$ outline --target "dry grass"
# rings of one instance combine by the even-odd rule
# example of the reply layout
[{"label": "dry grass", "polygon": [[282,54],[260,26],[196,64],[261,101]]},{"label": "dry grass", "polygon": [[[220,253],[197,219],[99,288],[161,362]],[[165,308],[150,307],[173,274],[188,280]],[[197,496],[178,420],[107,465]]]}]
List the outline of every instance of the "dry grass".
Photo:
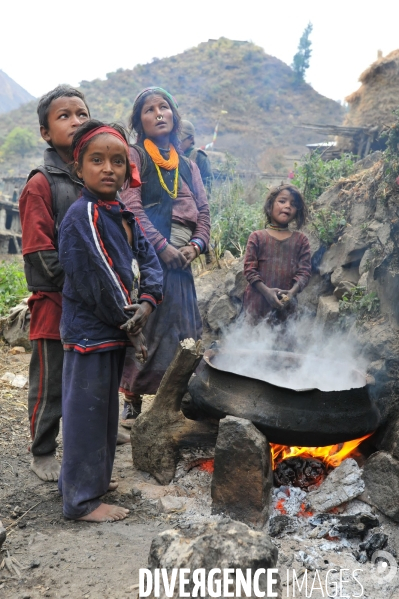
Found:
[{"label": "dry grass", "polygon": [[362,85],[359,89],[345,99],[350,104],[350,110],[344,121],[344,126],[365,127],[369,127],[376,126],[380,127],[391,124],[394,119],[392,112],[399,107],[399,50],[395,50],[385,57],[379,59],[371,65],[361,75],[359,79]]}]

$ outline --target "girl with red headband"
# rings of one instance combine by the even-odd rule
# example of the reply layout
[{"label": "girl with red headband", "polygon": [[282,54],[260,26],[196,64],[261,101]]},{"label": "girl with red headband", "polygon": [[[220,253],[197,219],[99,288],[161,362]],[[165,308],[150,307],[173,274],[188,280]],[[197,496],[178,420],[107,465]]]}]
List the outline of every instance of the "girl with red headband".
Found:
[{"label": "girl with red headband", "polygon": [[118,389],[124,361],[126,346],[132,345],[146,357],[147,351],[141,331],[151,313],[162,300],[162,270],[155,252],[143,233],[133,215],[119,200],[118,191],[124,186],[139,187],[140,181],[135,164],[130,164],[128,144],[122,128],[92,120],[81,126],[74,135],[72,146],[76,173],[84,183],[82,195],[67,212],[59,230],[59,259],[65,273],[61,326],[61,336],[65,350],[63,376],[63,456],[59,486],[63,499],[63,513],[68,518],[99,522],[124,519],[129,511],[121,507],[102,503],[100,497],[116,487],[111,478],[117,438],[118,418]]},{"label": "girl with red headband", "polygon": [[131,149],[130,157],[138,166],[143,184],[140,188],[129,188],[121,193],[123,200],[139,219],[160,260],[164,274],[164,301],[160,309],[151,315],[146,326],[145,334],[149,340],[149,358],[143,366],[129,349],[127,353],[121,386],[126,398],[121,424],[129,428],[141,409],[141,394],[155,394],[160,382],[174,355],[180,341],[186,338],[200,339],[202,332],[202,326],[190,263],[201,253],[205,251],[209,242],[210,226],[209,206],[199,170],[196,164],[181,155],[178,136],[181,121],[175,99],[164,88],[152,87],[142,91],[135,100],[130,124],[137,134],[137,143]]}]

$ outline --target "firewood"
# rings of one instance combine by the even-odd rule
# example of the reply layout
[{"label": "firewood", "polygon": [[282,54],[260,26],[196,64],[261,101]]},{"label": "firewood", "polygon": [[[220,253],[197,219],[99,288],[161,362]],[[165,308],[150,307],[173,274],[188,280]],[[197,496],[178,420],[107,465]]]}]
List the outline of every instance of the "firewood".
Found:
[{"label": "firewood", "polygon": [[131,430],[131,438],[133,459],[135,467],[153,475],[160,484],[168,484],[174,476],[176,466],[179,456],[179,448],[191,446],[207,447],[216,445],[218,426],[217,421],[211,419],[198,421],[189,420],[183,414],[180,409],[182,399],[187,390],[189,380],[203,356],[203,346],[201,341],[196,342],[192,339],[186,339],[180,342],[176,354],[164,376],[151,407],[137,418]]}]

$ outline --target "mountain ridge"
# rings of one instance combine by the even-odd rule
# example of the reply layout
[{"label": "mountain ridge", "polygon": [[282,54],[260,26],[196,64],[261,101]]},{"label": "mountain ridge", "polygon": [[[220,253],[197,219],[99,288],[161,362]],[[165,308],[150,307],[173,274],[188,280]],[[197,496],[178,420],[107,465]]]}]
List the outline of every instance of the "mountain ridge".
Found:
[{"label": "mountain ridge", "polygon": [[[265,53],[263,49],[251,43],[234,42],[225,38],[202,43],[180,54],[141,65],[137,65],[132,69],[120,69],[107,75],[106,80],[81,81],[80,88],[85,95],[93,117],[109,122],[117,121],[127,125],[135,96],[143,88],[152,85],[158,85],[165,88],[176,97],[182,117],[194,122],[197,131],[196,140],[198,145],[204,145],[211,141],[216,122],[220,118],[219,135],[215,146],[216,150],[227,151],[237,159],[242,169],[275,172],[289,167],[285,155],[299,157],[306,151],[305,146],[309,141],[308,133],[295,126],[301,122],[340,124],[344,116],[344,108],[336,102],[322,96],[306,83],[296,84],[292,69],[280,60]],[[36,102],[32,102],[0,117],[0,143],[14,126],[30,128],[39,137],[37,119],[35,111]],[[36,164],[45,145],[41,142],[35,152],[19,165],[27,169]],[[311,141],[322,141],[321,137],[313,135]]]},{"label": "mountain ridge", "polygon": [[23,104],[29,102],[35,98],[4,72],[0,68],[0,114],[18,108]]}]

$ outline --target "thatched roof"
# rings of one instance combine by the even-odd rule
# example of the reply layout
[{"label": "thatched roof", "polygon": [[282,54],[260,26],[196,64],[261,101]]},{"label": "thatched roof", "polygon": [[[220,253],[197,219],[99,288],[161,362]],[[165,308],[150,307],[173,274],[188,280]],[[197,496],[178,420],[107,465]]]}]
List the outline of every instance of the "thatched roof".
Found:
[{"label": "thatched roof", "polygon": [[349,111],[344,121],[344,126],[361,127],[380,127],[391,124],[394,120],[392,111],[399,108],[399,50],[395,50],[385,57],[380,58],[364,71],[361,75],[359,79],[362,85],[358,90],[345,99],[349,104]]}]

